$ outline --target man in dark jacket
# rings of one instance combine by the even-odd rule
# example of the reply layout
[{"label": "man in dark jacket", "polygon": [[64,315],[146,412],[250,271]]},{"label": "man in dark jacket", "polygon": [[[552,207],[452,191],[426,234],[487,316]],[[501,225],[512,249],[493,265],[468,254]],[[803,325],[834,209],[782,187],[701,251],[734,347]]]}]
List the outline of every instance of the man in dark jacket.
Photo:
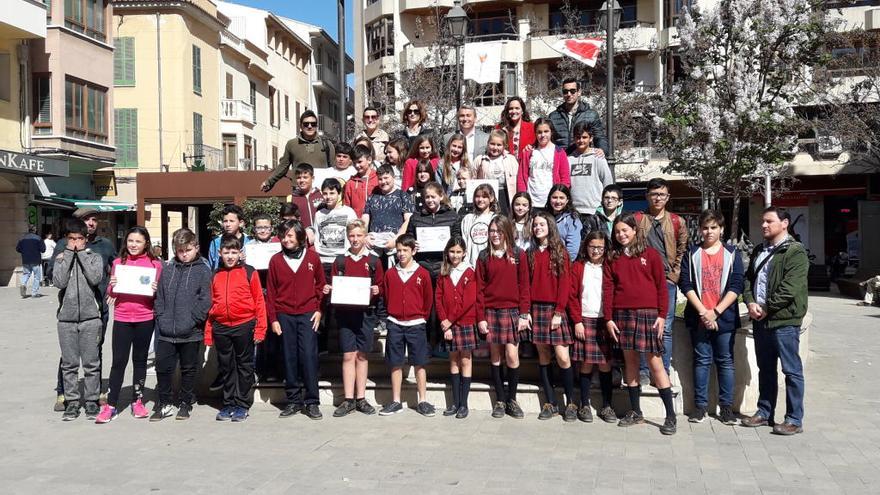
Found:
[{"label": "man in dark jacket", "polygon": [[573,78],[568,78],[563,81],[562,87],[563,103],[548,115],[556,137],[554,143],[566,149],[572,144],[573,140],[571,135],[574,127],[578,122],[588,123],[593,131],[593,147],[602,149],[602,157],[609,151],[603,123],[597,112],[590,107],[587,103],[580,101],[581,93],[580,82]]},{"label": "man in dark jacket", "polygon": [[[802,363],[799,353],[801,325],[807,310],[809,261],[804,246],[789,236],[790,213],[783,208],[769,207],[764,212],[762,222],[763,243],[755,247],[745,277],[745,289],[743,297],[748,306],[749,314],[752,320],[756,359],[759,370],[759,387],[758,410],[755,415],[742,420],[742,425],[748,427],[773,426],[773,432],[782,435],[792,435],[802,432],[803,406],[805,386]],[[779,361],[785,378],[787,408],[784,422],[773,424],[778,391],[777,365]]]},{"label": "man in dark jacket", "polygon": [[164,267],[155,299],[156,353],[157,386],[159,398],[149,421],[159,421],[171,415],[173,402],[172,381],[175,369],[180,362],[181,377],[178,404],[177,419],[188,419],[195,401],[194,386],[200,359],[199,351],[203,337],[204,324],[211,305],[211,290],[212,272],[204,258],[200,257],[198,242],[194,233],[185,227],[174,232],[171,243],[176,256]]},{"label": "man in dark jacket", "polygon": [[31,296],[36,298],[42,296],[39,291],[42,278],[42,261],[41,256],[46,248],[44,243],[36,233],[36,226],[30,225],[28,229],[28,233],[19,240],[16,247],[16,251],[21,254],[22,266],[22,275],[20,287],[21,298],[28,297],[27,290],[28,282],[32,284]]}]

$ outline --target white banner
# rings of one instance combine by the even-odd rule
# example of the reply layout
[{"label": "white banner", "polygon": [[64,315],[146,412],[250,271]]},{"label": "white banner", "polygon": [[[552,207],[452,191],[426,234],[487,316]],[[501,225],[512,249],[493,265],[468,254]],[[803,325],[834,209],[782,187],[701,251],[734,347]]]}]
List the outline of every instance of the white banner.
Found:
[{"label": "white banner", "polygon": [[498,83],[502,80],[500,72],[502,42],[490,42],[470,43],[464,44],[463,57],[463,78],[472,80],[479,84]]}]

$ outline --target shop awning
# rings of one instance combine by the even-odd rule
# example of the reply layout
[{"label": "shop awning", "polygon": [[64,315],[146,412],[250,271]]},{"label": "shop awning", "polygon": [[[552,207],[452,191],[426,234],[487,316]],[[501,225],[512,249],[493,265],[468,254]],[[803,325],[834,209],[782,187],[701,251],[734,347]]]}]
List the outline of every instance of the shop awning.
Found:
[{"label": "shop awning", "polygon": [[53,196],[49,197],[43,196],[38,196],[33,203],[40,203],[51,206],[70,209],[83,208],[93,208],[101,212],[135,211],[134,204],[108,201],[104,200],[91,200]]}]

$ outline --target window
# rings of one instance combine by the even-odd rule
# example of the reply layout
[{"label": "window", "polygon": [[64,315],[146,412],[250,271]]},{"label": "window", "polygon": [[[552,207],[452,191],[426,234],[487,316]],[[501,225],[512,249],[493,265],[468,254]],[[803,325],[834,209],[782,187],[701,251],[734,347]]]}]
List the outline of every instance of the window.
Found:
[{"label": "window", "polygon": [[232,99],[234,94],[233,89],[234,88],[233,81],[233,75],[230,73],[225,73],[225,99]]},{"label": "window", "polygon": [[66,79],[65,84],[65,109],[66,135],[82,139],[103,143],[107,143],[106,120],[106,96],[107,90],[75,79]]},{"label": "window", "polygon": [[237,137],[233,134],[222,134],[222,142],[224,161],[224,168],[229,169],[236,169],[238,160],[237,151]]},{"label": "window", "polygon": [[11,84],[13,71],[11,69],[11,65],[12,59],[9,53],[0,52],[0,100],[11,101]]},{"label": "window", "polygon": [[666,0],[667,6],[665,11],[666,15],[664,28],[673,27],[678,25],[678,19],[683,9],[690,6],[692,4],[692,0]]},{"label": "window", "polygon": [[381,114],[387,114],[394,110],[395,96],[395,82],[393,74],[383,74],[367,82],[367,92],[370,104],[380,110]]},{"label": "window", "polygon": [[249,102],[252,107],[252,115],[253,123],[257,123],[257,117],[256,94],[256,83],[250,80],[249,85],[250,85],[249,92]]},{"label": "window", "polygon": [[272,148],[271,155],[272,161],[270,165],[270,167],[274,167],[278,162],[278,147],[273,145]]},{"label": "window", "polygon": [[134,37],[121,37],[119,38],[114,38],[114,86],[135,86],[135,68]]},{"label": "window", "polygon": [[34,134],[39,135],[46,135],[52,133],[51,90],[51,76],[47,74],[43,75],[34,74],[34,103],[33,112]]},{"label": "window", "polygon": [[64,0],[65,26],[77,32],[82,33],[94,39],[101,41],[105,41],[104,12],[106,0]]},{"label": "window", "polygon": [[138,168],[138,130],[137,109],[123,109],[114,109],[114,122],[116,154],[116,168]]},{"label": "window", "polygon": [[288,95],[284,95],[284,115],[285,121],[289,121],[290,120],[289,113],[289,97]]},{"label": "window", "polygon": [[202,89],[201,82],[201,49],[193,44],[192,49],[192,67],[193,89],[194,93],[201,95]]},{"label": "window", "polygon": [[270,126],[275,126],[275,108],[276,90],[270,86],[269,91],[269,106]]},{"label": "window", "polygon": [[248,170],[253,169],[254,158],[253,154],[254,142],[250,136],[244,135],[244,146],[243,151],[244,157],[242,161],[242,168]]},{"label": "window", "polygon": [[301,114],[301,109],[300,102],[296,101],[298,102],[295,102],[295,118],[298,119]]},{"label": "window", "polygon": [[494,106],[503,105],[509,97],[517,95],[517,63],[502,62],[501,67],[501,82],[480,85],[474,100],[474,106]]},{"label": "window", "polygon": [[193,113],[193,144],[199,145],[203,145],[203,119],[201,114],[197,113]]},{"label": "window", "polygon": [[470,37],[475,38],[481,41],[505,39],[517,39],[517,23],[515,10],[509,9],[500,11],[482,12],[474,13],[472,18],[469,21],[469,28],[468,33]]},{"label": "window", "polygon": [[366,36],[368,51],[368,61],[371,62],[382,57],[394,55],[394,26],[392,17],[384,17],[366,26]]}]

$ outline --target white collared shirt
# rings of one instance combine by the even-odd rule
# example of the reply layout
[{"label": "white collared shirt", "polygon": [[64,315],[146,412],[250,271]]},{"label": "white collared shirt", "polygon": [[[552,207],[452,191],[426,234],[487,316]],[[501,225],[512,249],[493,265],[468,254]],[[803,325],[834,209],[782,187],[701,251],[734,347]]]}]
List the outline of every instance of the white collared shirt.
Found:
[{"label": "white collared shirt", "polygon": [[470,266],[467,261],[463,261],[457,266],[452,268],[450,274],[450,278],[453,284],[453,285],[457,286],[460,279],[465,272]]},{"label": "white collared shirt", "polygon": [[299,258],[294,258],[289,256],[285,254],[283,256],[284,260],[294,273],[298,272],[298,270],[302,263],[305,257],[305,250],[304,248]]},{"label": "white collared shirt", "polygon": [[581,297],[581,302],[582,306],[581,317],[598,318],[602,310],[602,286],[603,266],[594,264],[587,261],[584,265],[584,270],[582,282],[583,287]]},{"label": "white collared shirt", "polygon": [[[399,276],[403,283],[406,283],[413,275],[420,266],[417,262],[413,261],[409,269],[404,269],[399,263],[396,267]],[[399,320],[389,315],[388,320],[401,326],[413,326],[426,323],[425,318],[420,318],[412,320]]]}]

